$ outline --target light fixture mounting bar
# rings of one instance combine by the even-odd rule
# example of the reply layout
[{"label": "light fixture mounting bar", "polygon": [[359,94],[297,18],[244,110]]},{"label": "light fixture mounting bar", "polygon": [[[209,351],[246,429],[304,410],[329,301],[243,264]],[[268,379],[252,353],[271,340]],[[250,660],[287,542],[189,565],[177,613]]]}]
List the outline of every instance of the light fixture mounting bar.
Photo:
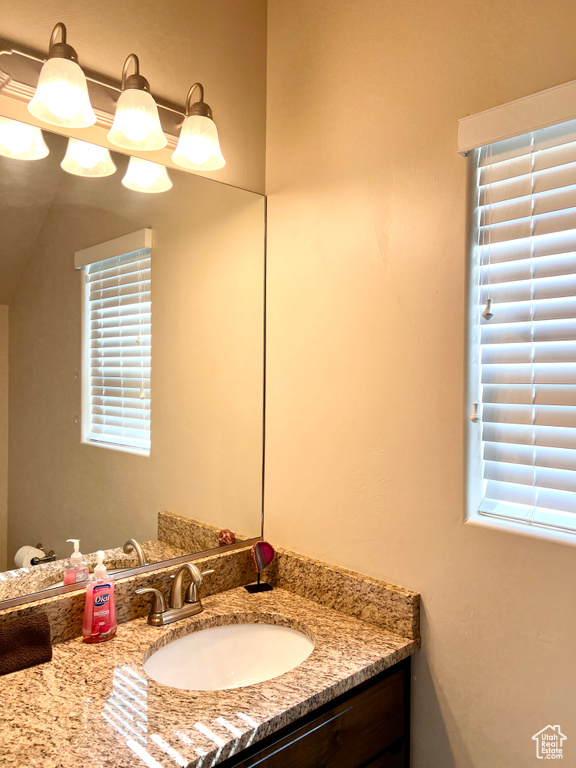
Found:
[{"label": "light fixture mounting bar", "polygon": [[[29,102],[34,94],[41,69],[47,58],[43,52],[30,48],[0,37],[0,93],[22,101]],[[83,71],[87,80],[90,100],[97,116],[97,124],[105,128],[111,128],[117,99],[122,91],[122,82],[83,67]],[[175,148],[177,139],[185,114],[185,107],[155,96],[163,131],[167,135],[169,148]]]}]

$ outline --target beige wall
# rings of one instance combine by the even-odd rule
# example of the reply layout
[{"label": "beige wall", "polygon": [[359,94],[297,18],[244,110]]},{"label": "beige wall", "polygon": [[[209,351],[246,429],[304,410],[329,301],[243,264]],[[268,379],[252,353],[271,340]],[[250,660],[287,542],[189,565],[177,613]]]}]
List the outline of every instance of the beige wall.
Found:
[{"label": "beige wall", "polygon": [[574,665],[576,549],[571,547],[463,525],[463,428],[469,405],[464,403],[465,160],[456,154],[457,118],[574,78],[576,71],[576,5],[569,0],[547,3],[534,0],[441,0],[402,3],[395,0],[270,0],[267,136],[267,191],[269,195],[269,289],[266,535],[277,544],[419,590],[423,597],[423,648],[414,663],[414,768],[522,768],[536,763],[533,734],[550,723],[564,725],[568,762],[576,761]]},{"label": "beige wall", "polygon": [[7,503],[8,481],[8,329],[9,308],[5,305],[0,305],[0,571],[6,569],[7,531]]},{"label": "beige wall", "polygon": [[60,20],[68,26],[68,42],[77,50],[81,64],[119,80],[125,58],[132,52],[139,54],[142,74],[149,80],[154,94],[183,105],[189,87],[197,80],[204,84],[206,101],[212,107],[227,165],[220,171],[205,175],[254,191],[263,192],[264,176],[266,65],[266,0],[170,0],[166,3],[155,0],[31,0],[2,0],[2,36],[46,52],[53,25]]},{"label": "beige wall", "polygon": [[[58,187],[10,307],[10,401],[9,556],[22,544],[41,542],[61,557],[69,555],[68,538],[81,538],[83,553],[118,546],[131,537],[143,540],[156,538],[156,515],[163,509],[252,536],[260,535],[262,427],[264,207],[263,197],[182,172],[171,173],[175,188],[160,195],[142,195],[126,189],[119,182],[128,160],[116,155],[119,173],[105,179],[89,180],[65,174],[56,163],[54,181]],[[82,426],[74,420],[80,410],[80,383],[74,371],[81,368],[81,272],[74,269],[74,252],[147,226],[153,230],[152,273],[152,304],[151,455],[145,457],[80,443]],[[61,157],[66,142],[51,135],[51,158]]]}]

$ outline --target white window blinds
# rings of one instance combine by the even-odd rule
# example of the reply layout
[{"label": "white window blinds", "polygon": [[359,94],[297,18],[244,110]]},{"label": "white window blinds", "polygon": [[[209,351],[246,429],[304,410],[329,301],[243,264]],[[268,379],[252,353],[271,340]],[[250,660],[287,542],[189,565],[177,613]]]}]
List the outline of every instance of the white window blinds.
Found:
[{"label": "white window blinds", "polygon": [[482,455],[474,461],[481,475],[480,514],[565,533],[576,533],[576,121],[572,121],[487,146],[475,152],[477,191],[475,255],[472,330],[473,355],[471,396],[477,405],[478,421],[470,429],[480,431],[475,444]]},{"label": "white window blinds", "polygon": [[146,454],[150,453],[150,384],[151,362],[151,253],[148,247],[85,266],[86,291],[85,304],[85,375],[87,387],[84,414],[85,419],[84,438],[87,442],[105,444]]}]

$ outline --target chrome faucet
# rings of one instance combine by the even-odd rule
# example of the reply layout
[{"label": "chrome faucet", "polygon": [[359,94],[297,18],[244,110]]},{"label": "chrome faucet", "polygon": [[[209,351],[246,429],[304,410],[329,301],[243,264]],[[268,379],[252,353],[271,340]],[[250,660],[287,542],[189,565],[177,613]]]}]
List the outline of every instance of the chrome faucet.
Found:
[{"label": "chrome faucet", "polygon": [[132,538],[124,544],[123,549],[123,553],[129,554],[135,550],[138,560],[139,566],[144,566],[149,564],[147,560],[143,549],[139,542]]},{"label": "chrome faucet", "polygon": [[[158,627],[166,625],[175,621],[195,615],[204,610],[198,595],[198,588],[203,580],[203,576],[213,573],[213,569],[202,572],[192,563],[184,563],[178,570],[174,578],[170,594],[170,608],[167,608],[165,598],[159,590],[147,587],[136,590],[136,594],[153,593],[152,609],[148,617],[148,624]],[[188,572],[191,577],[191,582],[184,596],[183,591],[184,576]]]}]

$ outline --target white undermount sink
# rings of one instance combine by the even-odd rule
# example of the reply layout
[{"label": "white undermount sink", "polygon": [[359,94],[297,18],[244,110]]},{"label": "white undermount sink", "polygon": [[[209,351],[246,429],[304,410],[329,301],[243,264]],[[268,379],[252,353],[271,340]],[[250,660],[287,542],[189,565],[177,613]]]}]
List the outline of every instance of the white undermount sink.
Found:
[{"label": "white undermount sink", "polygon": [[173,641],[153,653],[144,663],[143,668],[147,675],[158,683],[178,689],[202,691],[237,688],[265,681],[281,675],[299,665],[312,653],[315,644],[308,636],[297,630],[287,627],[270,624],[246,623],[213,627],[197,631]]}]

